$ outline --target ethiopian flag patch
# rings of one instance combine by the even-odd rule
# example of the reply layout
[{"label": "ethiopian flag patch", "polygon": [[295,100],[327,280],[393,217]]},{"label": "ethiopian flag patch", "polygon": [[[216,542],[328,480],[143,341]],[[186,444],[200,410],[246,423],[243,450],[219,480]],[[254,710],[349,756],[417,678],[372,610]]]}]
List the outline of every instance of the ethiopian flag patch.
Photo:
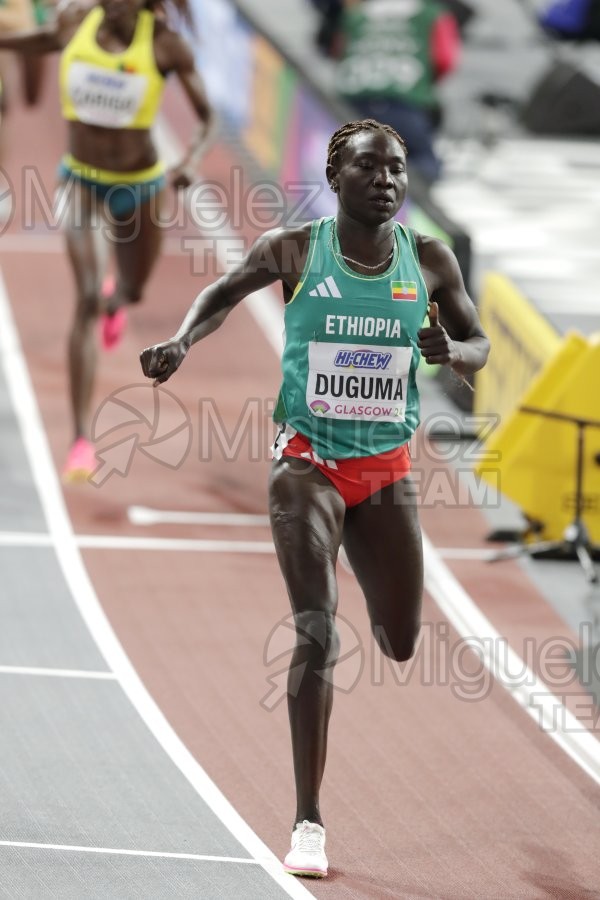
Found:
[{"label": "ethiopian flag patch", "polygon": [[410,281],[394,281],[391,283],[392,299],[395,300],[402,300],[416,302],[417,300],[417,286],[416,282]]}]

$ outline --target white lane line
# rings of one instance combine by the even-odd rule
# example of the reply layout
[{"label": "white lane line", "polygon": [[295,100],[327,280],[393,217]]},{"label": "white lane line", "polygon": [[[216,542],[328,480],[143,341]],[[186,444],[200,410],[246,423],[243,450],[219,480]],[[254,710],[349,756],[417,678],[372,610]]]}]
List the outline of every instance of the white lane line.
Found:
[{"label": "white lane line", "polygon": [[492,559],[497,553],[499,549],[473,548],[441,548],[437,547],[436,552],[442,559],[476,561],[487,561]]},{"label": "white lane line", "polygon": [[0,665],[0,674],[50,677],[80,679],[101,680],[109,680],[116,681],[117,677],[114,673],[101,671],[77,670],[33,667],[11,666]]},{"label": "white lane line", "polygon": [[78,547],[85,549],[100,549],[123,550],[196,552],[219,553],[266,554],[274,553],[274,545],[270,542],[233,541],[217,540],[156,538],[131,536],[118,537],[101,535],[81,535],[76,537],[75,541]]},{"label": "white lane line", "polygon": [[423,534],[425,561],[425,586],[441,610],[463,639],[467,641],[491,673],[509,692],[513,698],[561,748],[574,761],[600,785],[600,743],[529,668],[511,648],[477,607],[472,599],[440,559],[427,536]]},{"label": "white lane line", "polygon": [[[274,547],[271,541],[246,541],[147,537],[141,536],[85,535],[74,535],[73,539],[77,547],[85,549],[126,550],[154,551],[257,554],[274,554]],[[49,535],[30,533],[0,533],[0,546],[19,547],[53,547],[53,538]]]},{"label": "white lane line", "polygon": [[29,463],[58,559],[73,599],[110,669],[116,674],[125,693],[157,741],[209,807],[251,856],[259,860],[264,869],[288,895],[299,900],[314,896],[285,871],[273,853],[243,819],[192,755],[175,732],[143,684],[115,635],[99,602],[80,556],[52,460],[48,443],[14,322],[3,277],[0,270],[0,363],[3,367],[11,404],[20,428]]},{"label": "white lane line", "polygon": [[145,857],[224,863],[237,863],[249,865],[261,865],[263,861],[251,858],[228,857],[182,853],[111,848],[104,848],[85,846],[6,841],[0,841],[0,847],[47,850],[73,852]]},{"label": "white lane line", "polygon": [[[265,288],[248,297],[243,301],[278,356],[282,357],[284,346],[284,334],[283,303],[282,299],[272,288]],[[224,249],[219,242],[219,248],[222,253]]]},{"label": "white lane line", "polygon": [[128,511],[129,522],[136,525],[149,526],[157,524],[186,524],[216,526],[236,526],[269,527],[270,523],[269,515],[263,515],[232,513],[217,513],[189,511],[174,511],[154,509],[142,506],[129,506]]},{"label": "white lane line", "polygon": [[[187,551],[225,553],[270,553],[275,551],[272,542],[231,541],[200,539],[181,539],[133,536],[77,535],[74,539],[79,547],[94,549]],[[196,524],[200,525],[269,526],[269,519],[265,516],[247,516],[234,514],[188,513],[169,512],[162,515],[158,510],[156,516],[149,516],[147,521],[142,521],[145,516],[130,515],[131,524]],[[48,547],[54,545],[50,535],[30,532],[0,532],[0,546],[27,547]],[[481,548],[436,548],[437,553],[442,559],[476,561],[488,561],[496,555],[497,550]],[[261,521],[237,521],[237,517],[242,520],[252,519]],[[144,507],[130,507],[129,510],[138,510]],[[346,568],[346,562],[342,557],[342,563]]]},{"label": "white lane line", "polygon": [[23,532],[0,532],[0,546],[15,547],[49,547],[53,546],[53,541],[51,536],[45,533]]}]

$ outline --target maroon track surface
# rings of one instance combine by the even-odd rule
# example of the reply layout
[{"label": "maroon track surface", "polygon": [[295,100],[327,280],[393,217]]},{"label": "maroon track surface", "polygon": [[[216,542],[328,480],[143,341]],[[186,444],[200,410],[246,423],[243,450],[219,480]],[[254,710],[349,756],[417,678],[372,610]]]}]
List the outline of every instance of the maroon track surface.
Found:
[{"label": "maroon track surface", "polygon": [[[478,700],[461,700],[458,674],[424,679],[419,672],[390,666],[372,648],[362,599],[352,577],[340,569],[341,614],[357,632],[366,663],[353,690],[336,692],[322,807],[328,829],[329,879],[305,884],[318,898],[478,898],[600,898],[600,788],[521,710],[502,687],[488,679]],[[291,758],[285,703],[268,712],[260,703],[278,666],[265,664],[263,654],[269,635],[290,612],[274,555],[104,549],[83,551],[83,557],[100,600],[133,665],[183,741],[253,829],[279,856],[286,852],[294,809]],[[273,398],[278,386],[278,359],[246,308],[240,307],[217,334],[196,348],[168,388],[188,407],[194,424],[194,449],[176,472],[137,455],[127,478],[111,477],[101,488],[68,488],[65,496],[76,533],[269,541],[268,529],[162,525],[143,529],[128,522],[127,507],[136,504],[160,509],[266,513],[267,456],[251,462],[244,453],[232,462],[215,453],[210,461],[199,462],[198,403],[211,397],[231,433],[248,398]],[[59,237],[41,226],[25,233],[20,196],[15,219],[0,242],[0,261],[57,468],[62,467],[69,439],[65,354],[67,326],[72,306],[72,281]],[[137,356],[141,348],[172,333],[205,279],[191,275],[189,255],[177,251],[180,231],[171,235],[142,306],[131,312],[129,329],[120,349],[102,359],[97,402],[124,386],[142,382]],[[573,637],[513,561],[494,567],[468,560],[450,566],[500,633],[521,653],[525,638]],[[50,89],[41,107],[29,113],[13,110],[6,170],[17,183],[23,165],[36,166],[49,189],[64,145],[55,96]],[[422,509],[423,527],[437,546],[484,547],[485,524],[477,510]],[[440,668],[442,614],[426,596],[420,663]],[[227,182],[234,151],[222,144],[213,149],[203,164],[205,175]],[[178,132],[190,128],[176,102],[168,110]],[[567,703],[574,709],[580,689],[569,686]],[[416,463],[427,472],[433,464],[424,451]],[[349,679],[356,657],[339,670]],[[458,637],[449,629],[449,646],[456,648]],[[467,653],[463,667],[475,665]]]}]

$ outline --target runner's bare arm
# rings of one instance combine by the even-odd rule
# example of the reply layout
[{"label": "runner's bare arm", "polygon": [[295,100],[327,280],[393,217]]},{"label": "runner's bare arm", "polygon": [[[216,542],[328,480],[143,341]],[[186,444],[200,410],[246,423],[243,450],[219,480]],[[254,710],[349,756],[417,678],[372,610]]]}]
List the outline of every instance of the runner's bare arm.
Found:
[{"label": "runner's bare arm", "polygon": [[[162,384],[178,369],[191,346],[217,329],[236,305],[248,295],[280,280],[288,290],[294,290],[301,272],[301,262],[308,244],[309,230],[305,227],[298,229],[277,229],[267,232],[254,243],[247,256],[229,272],[201,292],[196,298],[174,337],[169,340],[145,349],[139,357],[145,376],[155,379],[155,384]],[[289,267],[290,258],[300,260],[300,264]]]},{"label": "runner's bare arm", "polygon": [[458,262],[452,250],[440,240],[417,235],[417,242],[422,271],[428,287],[430,301],[436,303],[439,311],[439,318],[436,323],[419,331],[419,347],[428,364],[450,365],[459,375],[466,375],[479,370],[485,365],[489,351],[489,341],[480,323],[476,309],[466,291]]},{"label": "runner's bare arm", "polygon": [[199,124],[195,131],[189,147],[183,158],[172,170],[174,187],[187,187],[195,180],[193,167],[205,150],[214,127],[214,114],[206,93],[203,81],[196,67],[193,50],[181,36],[161,23],[157,23],[157,32],[155,40],[155,54],[158,67],[165,75],[173,72],[177,77],[199,120]]},{"label": "runner's bare arm", "polygon": [[53,24],[34,29],[0,36],[0,50],[9,50],[26,55],[40,55],[61,50],[62,48],[56,26]]}]

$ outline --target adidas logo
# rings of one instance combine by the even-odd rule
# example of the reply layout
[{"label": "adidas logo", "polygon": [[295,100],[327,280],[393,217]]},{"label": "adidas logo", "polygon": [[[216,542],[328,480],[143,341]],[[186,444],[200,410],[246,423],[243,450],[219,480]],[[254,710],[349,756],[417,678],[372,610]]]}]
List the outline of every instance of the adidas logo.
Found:
[{"label": "adidas logo", "polygon": [[328,298],[332,297],[337,298],[341,298],[341,294],[333,277],[328,275],[324,280],[324,281],[317,284],[316,288],[309,292],[309,296],[314,297],[323,297]]}]

